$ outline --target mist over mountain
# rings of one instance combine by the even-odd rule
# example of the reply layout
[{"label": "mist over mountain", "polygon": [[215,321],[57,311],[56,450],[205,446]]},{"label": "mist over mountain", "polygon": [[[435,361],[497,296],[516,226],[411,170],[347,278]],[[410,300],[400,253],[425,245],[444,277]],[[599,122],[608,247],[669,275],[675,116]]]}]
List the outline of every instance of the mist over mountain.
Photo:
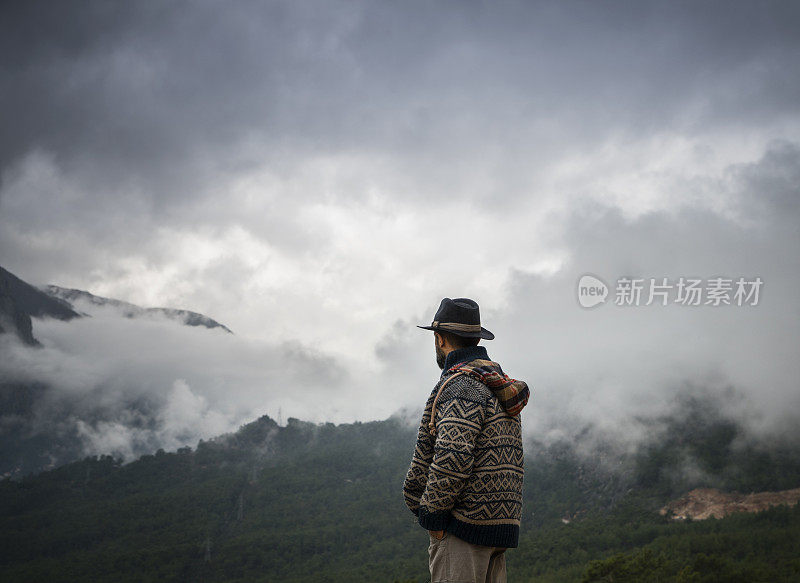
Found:
[{"label": "mist over mountain", "polygon": [[[161,448],[176,449],[227,431],[262,414],[297,416],[296,411],[305,409],[307,421],[334,421],[339,407],[349,416],[368,411],[369,404],[361,396],[376,374],[355,376],[333,357],[290,342],[263,343],[231,334],[227,327],[203,315],[183,310],[145,309],[128,302],[97,296],[88,292],[54,286],[34,287],[5,271],[5,290],[6,319],[18,317],[22,327],[14,334],[0,334],[2,392],[0,396],[2,474],[17,476],[62,464],[89,454],[110,454],[128,461]],[[597,461],[597,471],[615,467],[665,432],[665,419],[692,419],[683,432],[702,431],[724,417],[736,426],[731,455],[740,447],[791,440],[796,414],[790,407],[763,420],[764,411],[753,407],[752,396],[743,387],[689,368],[666,384],[663,376],[639,390],[643,396],[657,396],[641,403],[625,399],[626,386],[599,385],[587,403],[579,399],[585,379],[580,366],[574,369],[572,385],[548,376],[544,366],[542,380],[534,374],[532,406],[525,412],[524,434],[533,452],[566,446],[582,459]],[[371,398],[386,398],[386,405],[409,402],[416,392],[422,396],[415,405],[394,406],[393,416],[413,429],[419,421],[422,403],[436,376],[424,379],[405,396],[412,374],[399,368],[401,362],[415,360],[419,337],[410,336],[409,327],[399,324],[376,350],[377,362],[384,367],[380,377],[386,384],[383,392],[370,391]],[[680,486],[691,476],[702,477],[709,471],[691,450],[686,450],[661,468]],[[327,404],[326,417],[308,406],[308,399]],[[529,347],[545,348],[545,334],[530,341]],[[533,363],[541,362],[543,352],[530,353]],[[544,318],[539,322],[544,330],[555,324]],[[392,402],[390,381],[398,384]],[[26,329],[34,343],[25,343]],[[627,360],[627,367],[639,366]]]},{"label": "mist over mountain", "polygon": [[143,308],[129,302],[97,296],[86,291],[61,287],[51,284],[40,288],[48,295],[64,301],[74,308],[80,308],[90,314],[100,308],[108,307],[118,311],[127,318],[148,317],[157,317],[162,316],[189,326],[203,326],[207,328],[221,328],[227,332],[232,333],[230,329],[216,321],[202,314],[186,310],[167,308]]},{"label": "mist over mountain", "polygon": [[[165,580],[243,581],[261,578],[285,581],[425,581],[425,533],[402,502],[401,487],[417,434],[399,415],[382,421],[349,424],[311,423],[290,417],[284,427],[265,415],[234,431],[168,453],[162,449],[126,464],[110,456],[96,456],[24,479],[0,481],[0,576],[10,580],[97,580],[132,581],[150,577]],[[706,554],[717,554],[722,565],[685,564],[685,545],[674,545],[670,560],[699,574],[712,570],[767,568],[768,577],[741,580],[793,581],[791,536],[800,530],[800,512],[778,509],[753,517],[734,517],[705,526],[676,524],[659,514],[660,507],[699,484],[744,491],[777,490],[800,482],[800,443],[752,443],[737,422],[718,412],[718,400],[689,398],[674,413],[646,423],[655,430],[651,438],[624,456],[587,430],[582,443],[526,441],[526,468],[520,548],[508,558],[515,578],[536,577],[552,582],[577,580],[589,561],[616,552],[669,545],[675,537],[702,547]],[[778,537],[766,550],[760,547],[762,536]],[[648,569],[665,567],[653,560],[645,562]]]},{"label": "mist over mountain", "polygon": [[[83,331],[80,326],[93,318],[106,322],[139,317],[154,327],[148,333],[155,335],[178,324],[232,332],[227,327],[199,313],[182,310],[159,308],[145,309],[130,303],[96,296],[80,290],[70,290],[51,285],[39,289],[0,268],[0,383],[0,476],[18,476],[63,464],[93,452],[122,454],[127,457],[152,451],[164,445],[174,445],[165,427],[201,405],[183,380],[173,382],[171,393],[161,397],[116,385],[121,380],[112,374],[93,378],[91,372],[70,366],[69,358],[47,336],[42,343],[34,335],[35,331],[47,328],[48,324],[64,323],[67,343],[80,343]],[[196,435],[185,422],[174,434],[174,440],[196,439]],[[129,346],[116,344],[113,348],[124,361]]]}]

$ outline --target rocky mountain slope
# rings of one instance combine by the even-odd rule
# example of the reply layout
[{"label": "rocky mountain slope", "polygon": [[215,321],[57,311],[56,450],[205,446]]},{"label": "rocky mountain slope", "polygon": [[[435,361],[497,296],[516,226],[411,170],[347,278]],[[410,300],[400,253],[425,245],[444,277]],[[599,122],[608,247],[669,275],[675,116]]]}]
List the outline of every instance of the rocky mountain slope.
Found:
[{"label": "rocky mountain slope", "polygon": [[31,318],[49,317],[61,320],[69,320],[80,317],[65,301],[52,297],[20,279],[0,266],[0,333],[10,333],[16,336],[25,344],[30,346],[39,345],[33,334]]},{"label": "rocky mountain slope", "polygon": [[18,309],[29,316],[37,318],[47,317],[62,320],[70,320],[80,315],[72,309],[67,302],[49,295],[17,277],[0,266],[0,281],[14,301]]},{"label": "rocky mountain slope", "polygon": [[0,280],[0,334],[11,334],[17,336],[25,345],[32,346],[39,345],[32,333],[32,323],[29,315],[20,310],[11,293],[8,281],[5,278]]}]

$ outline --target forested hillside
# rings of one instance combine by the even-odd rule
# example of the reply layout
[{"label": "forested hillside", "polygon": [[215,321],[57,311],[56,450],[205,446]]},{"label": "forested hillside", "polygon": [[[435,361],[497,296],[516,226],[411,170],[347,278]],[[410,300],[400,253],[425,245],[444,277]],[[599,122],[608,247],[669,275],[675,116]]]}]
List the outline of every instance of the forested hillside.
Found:
[{"label": "forested hillside", "polygon": [[[169,453],[161,451],[124,465],[110,457],[91,458],[21,480],[0,482],[0,578],[4,581],[337,581],[394,582],[426,581],[426,535],[402,503],[401,487],[417,430],[394,418],[382,422],[314,425],[293,419],[283,428],[266,416],[232,434]],[[800,484],[800,455],[788,442],[744,446],[738,425],[718,417],[696,425],[688,414],[660,421],[661,432],[634,455],[610,459],[599,442],[593,456],[579,455],[571,444],[528,443],[523,528],[520,548],[508,553],[509,581],[796,581],[799,574],[800,509],[777,508],[755,515],[736,515],[720,520],[676,523],[656,512],[671,497],[697,485],[738,488],[774,489]],[[678,470],[690,460],[695,478]],[[697,475],[715,483],[696,484]]]}]

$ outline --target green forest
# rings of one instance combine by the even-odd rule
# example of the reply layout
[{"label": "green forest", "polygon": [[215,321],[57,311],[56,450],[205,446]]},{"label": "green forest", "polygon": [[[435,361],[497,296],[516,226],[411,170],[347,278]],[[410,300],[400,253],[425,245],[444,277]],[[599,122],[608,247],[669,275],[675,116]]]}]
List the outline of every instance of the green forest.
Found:
[{"label": "green forest", "polygon": [[[427,536],[403,504],[402,485],[417,431],[396,418],[371,423],[313,424],[291,419],[284,428],[265,416],[233,433],[172,452],[160,451],[126,464],[109,456],[93,457],[26,478],[0,481],[0,581],[280,581],[421,583],[427,581]],[[745,492],[786,489],[800,486],[800,449],[788,441],[748,442],[736,423],[713,415],[702,403],[688,403],[683,415],[658,420],[659,434],[630,455],[611,454],[600,441],[592,446],[593,455],[577,454],[579,443],[527,443],[524,509],[520,548],[508,551],[509,582],[787,582],[800,580],[800,508],[776,507],[757,514],[735,514],[722,519],[672,521],[657,512],[666,502],[699,485]],[[681,471],[688,458],[702,473],[702,482]]]}]

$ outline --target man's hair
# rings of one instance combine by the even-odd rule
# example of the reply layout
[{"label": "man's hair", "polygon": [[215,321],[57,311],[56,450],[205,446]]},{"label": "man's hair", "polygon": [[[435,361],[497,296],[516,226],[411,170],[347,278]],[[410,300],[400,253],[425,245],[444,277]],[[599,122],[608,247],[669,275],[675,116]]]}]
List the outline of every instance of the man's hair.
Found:
[{"label": "man's hair", "polygon": [[445,331],[437,330],[437,333],[441,334],[452,347],[459,348],[477,346],[480,340],[480,337],[465,337]]}]

